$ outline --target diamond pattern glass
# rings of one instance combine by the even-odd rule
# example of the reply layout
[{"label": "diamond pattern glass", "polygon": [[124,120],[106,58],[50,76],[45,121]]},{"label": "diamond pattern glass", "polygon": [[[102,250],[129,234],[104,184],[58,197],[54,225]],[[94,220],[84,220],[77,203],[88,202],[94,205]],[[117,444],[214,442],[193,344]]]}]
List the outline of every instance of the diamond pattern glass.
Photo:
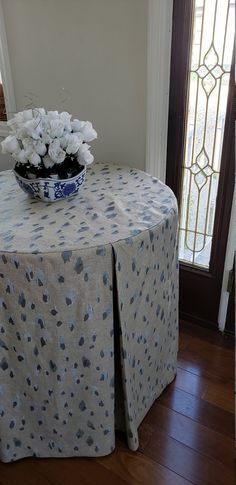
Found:
[{"label": "diamond pattern glass", "polygon": [[207,68],[209,71],[213,69],[218,63],[219,57],[213,45],[212,45],[204,57],[204,63]]},{"label": "diamond pattern glass", "polygon": [[235,8],[235,0],[195,0],[194,11],[194,23],[192,44],[191,61],[189,76],[188,110],[185,140],[185,153],[183,164],[182,191],[180,213],[180,228],[179,237],[180,259],[194,266],[199,266],[209,269],[211,253],[217,195],[221,162],[221,155],[223,140],[233,48],[235,28],[234,24]]},{"label": "diamond pattern glass", "polygon": [[208,75],[203,78],[202,83],[203,89],[204,89],[207,96],[209,96],[216,85],[216,81],[214,77],[210,72]]}]

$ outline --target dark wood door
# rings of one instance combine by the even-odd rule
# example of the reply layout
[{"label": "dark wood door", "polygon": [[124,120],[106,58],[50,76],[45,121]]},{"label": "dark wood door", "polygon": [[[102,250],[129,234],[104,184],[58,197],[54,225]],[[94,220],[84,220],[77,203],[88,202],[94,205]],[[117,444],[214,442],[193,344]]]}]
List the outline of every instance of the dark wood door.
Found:
[{"label": "dark wood door", "polygon": [[[218,184],[218,189],[214,207],[215,215],[212,228],[212,239],[210,256],[208,268],[180,259],[180,318],[209,326],[217,326],[217,322],[227,241],[234,186],[234,70],[232,66],[228,91],[228,97],[221,155],[221,160]],[[194,18],[196,11],[196,0],[174,0],[171,67],[170,98],[166,181],[176,195],[179,203],[180,211],[183,204],[183,197],[188,197],[188,193],[184,194],[183,178],[184,176],[183,161],[186,154],[186,138],[189,92],[190,67],[192,54],[191,50],[193,34]],[[195,153],[195,158],[187,169],[192,170],[191,175],[196,182],[196,172],[202,173],[204,165],[203,155],[197,157]],[[207,77],[214,74],[212,66],[207,66],[209,72],[204,77],[200,70],[206,66],[197,66],[194,74],[198,75],[198,81],[203,88],[207,89]],[[209,157],[204,177],[210,183],[214,167]],[[202,64],[207,64],[209,54],[206,53]],[[206,101],[209,105],[210,95],[206,91]],[[219,5],[220,0],[216,0],[215,6],[216,12]],[[213,40],[210,48],[215,56]],[[209,0],[202,0],[203,6]],[[216,53],[216,58],[219,64],[219,57]]]}]

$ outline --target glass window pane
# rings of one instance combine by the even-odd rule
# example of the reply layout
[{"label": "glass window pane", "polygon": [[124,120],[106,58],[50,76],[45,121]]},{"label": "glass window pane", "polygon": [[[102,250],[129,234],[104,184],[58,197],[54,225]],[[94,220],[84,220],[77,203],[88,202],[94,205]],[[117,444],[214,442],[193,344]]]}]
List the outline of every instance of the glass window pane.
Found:
[{"label": "glass window pane", "polygon": [[193,37],[192,42],[191,64],[189,76],[188,111],[186,126],[185,153],[183,164],[183,181],[180,220],[180,259],[197,266],[209,267],[211,252],[215,212],[220,170],[222,149],[232,57],[235,27],[234,23],[235,5],[235,0],[195,0]]}]

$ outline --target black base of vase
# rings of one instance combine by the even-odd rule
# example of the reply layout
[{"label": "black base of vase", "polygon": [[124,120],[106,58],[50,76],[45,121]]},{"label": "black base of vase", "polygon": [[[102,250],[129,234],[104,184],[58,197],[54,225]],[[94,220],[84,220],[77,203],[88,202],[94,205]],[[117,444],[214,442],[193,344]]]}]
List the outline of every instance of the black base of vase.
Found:
[{"label": "black base of vase", "polygon": [[42,162],[38,167],[33,166],[29,164],[24,164],[16,163],[14,169],[21,177],[28,179],[49,178],[53,178],[57,175],[59,179],[63,179],[62,180],[74,177],[81,172],[84,168],[84,166],[79,165],[78,161],[74,158],[68,156],[61,164],[57,164],[50,168],[46,168]]}]

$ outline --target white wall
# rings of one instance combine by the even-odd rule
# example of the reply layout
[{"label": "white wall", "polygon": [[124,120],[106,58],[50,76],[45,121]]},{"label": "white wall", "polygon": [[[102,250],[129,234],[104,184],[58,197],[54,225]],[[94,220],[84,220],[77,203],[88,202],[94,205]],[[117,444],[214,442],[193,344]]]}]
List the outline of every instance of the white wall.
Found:
[{"label": "white wall", "polygon": [[[91,120],[99,134],[98,140],[93,144],[96,161],[108,161],[134,166],[141,169],[145,169],[146,129],[147,18],[148,14],[148,0],[2,0],[9,53],[15,93],[17,111],[23,109],[30,103],[50,109],[67,110],[77,117]],[[0,170],[13,166],[10,158],[0,155]]]}]

